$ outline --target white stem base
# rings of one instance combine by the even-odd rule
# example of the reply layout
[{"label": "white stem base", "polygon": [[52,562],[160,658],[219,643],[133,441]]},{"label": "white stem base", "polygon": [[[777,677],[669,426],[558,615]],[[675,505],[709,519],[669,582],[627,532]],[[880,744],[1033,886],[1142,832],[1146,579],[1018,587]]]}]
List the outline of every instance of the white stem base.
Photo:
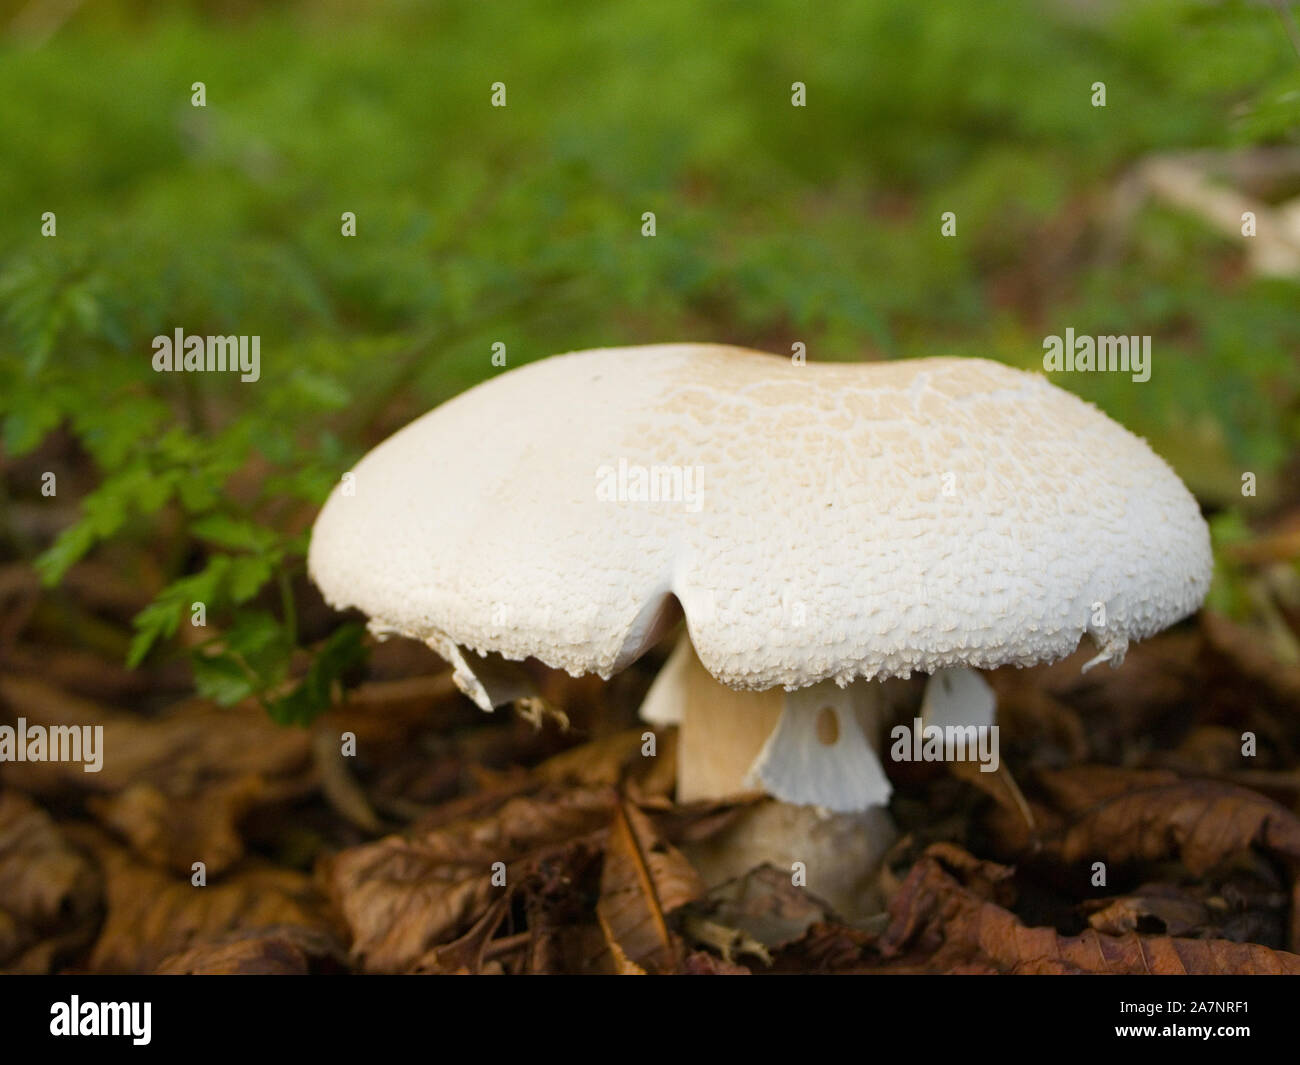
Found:
[{"label": "white stem base", "polygon": [[757,804],[719,834],[703,842],[685,844],[682,850],[710,888],[737,878],[767,862],[829,904],[842,917],[851,920],[878,912],[884,904],[875,885],[880,862],[898,835],[887,811],[879,806],[857,814],[830,814],[809,806],[798,806],[770,799]]},{"label": "white stem base", "polygon": [[882,685],[863,681],[842,690],[831,681],[791,693],[778,689],[762,692],[737,692],[717,682],[700,663],[687,637],[683,636],[647,695],[641,717],[656,724],[676,723],[679,727],[677,798],[682,802],[728,799],[763,791],[774,797],[747,811],[718,836],[683,848],[710,887],[734,878],[767,861],[792,876],[846,917],[871,913],[875,902],[870,888],[881,858],[896,836],[885,808],[891,789],[876,752],[883,708]]}]

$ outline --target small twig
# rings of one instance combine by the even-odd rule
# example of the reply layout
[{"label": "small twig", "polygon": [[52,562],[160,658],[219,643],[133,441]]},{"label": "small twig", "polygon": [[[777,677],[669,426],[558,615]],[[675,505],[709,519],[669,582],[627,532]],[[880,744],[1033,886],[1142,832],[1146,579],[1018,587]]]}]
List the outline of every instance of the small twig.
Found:
[{"label": "small twig", "polygon": [[529,930],[492,940],[487,943],[481,955],[481,960],[492,960],[501,956],[513,953],[528,945],[533,935]]},{"label": "small twig", "polygon": [[1010,793],[1025,822],[1031,833],[1037,831],[1037,825],[1030,805],[1010,771],[1004,765],[1000,765],[998,774]]},{"label": "small twig", "polygon": [[312,753],[323,793],[332,808],[350,823],[372,834],[379,834],[385,831],[385,826],[374,810],[361,787],[351,774],[338,746],[337,736],[324,725],[318,725],[312,736]]}]

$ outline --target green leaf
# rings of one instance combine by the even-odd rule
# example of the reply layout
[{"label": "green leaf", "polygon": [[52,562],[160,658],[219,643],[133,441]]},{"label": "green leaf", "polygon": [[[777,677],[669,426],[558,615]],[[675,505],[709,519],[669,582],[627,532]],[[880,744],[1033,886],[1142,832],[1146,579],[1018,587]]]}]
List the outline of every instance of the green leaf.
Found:
[{"label": "green leaf", "polygon": [[360,624],[349,623],[336,630],[319,649],[300,685],[290,694],[271,703],[269,709],[272,718],[282,724],[306,725],[331,706],[334,686],[346,671],[364,660],[366,653],[364,644],[365,630]]},{"label": "green leaf", "polygon": [[138,613],[132,621],[136,631],[129,648],[126,663],[129,668],[136,668],[144,659],[157,641],[171,637],[176,632],[185,604],[180,597],[165,593]]},{"label": "green leaf", "polygon": [[173,636],[178,629],[182,616],[191,611],[194,603],[202,603],[207,612],[215,611],[228,601],[227,585],[232,565],[232,556],[219,555],[211,558],[203,570],[175,581],[162,590],[152,603],[137,614],[132,623],[137,631],[128,651],[127,664],[130,669],[138,666],[156,642]]},{"label": "green leaf", "polygon": [[49,548],[36,558],[34,564],[44,585],[52,586],[58,583],[70,568],[88,552],[98,538],[91,522],[84,520],[63,531]]},{"label": "green leaf", "polygon": [[3,449],[11,457],[15,458],[26,454],[38,446],[48,433],[58,425],[62,418],[62,412],[56,403],[37,401],[34,397],[32,402],[15,408],[5,415],[3,425]]},{"label": "green leaf", "polygon": [[204,516],[192,523],[191,530],[198,537],[228,549],[258,552],[264,551],[274,544],[277,538],[276,533],[247,519],[217,513]]},{"label": "green leaf", "polygon": [[294,648],[290,635],[277,619],[265,611],[244,609],[236,612],[235,621],[225,635],[223,642],[225,649],[239,658],[258,678],[259,690],[266,690],[279,684],[287,674]]},{"label": "green leaf", "polygon": [[229,556],[230,561],[228,586],[230,601],[236,604],[244,602],[255,596],[272,577],[274,572],[273,560],[265,556]]},{"label": "green leaf", "polygon": [[254,658],[270,647],[281,644],[288,650],[286,635],[280,623],[269,612],[258,610],[245,610],[238,613],[236,620],[225,635],[224,642],[229,650],[247,659]]},{"label": "green leaf", "polygon": [[234,655],[226,654],[208,655],[197,653],[191,656],[196,689],[200,695],[214,700],[223,705],[233,705],[255,693],[257,686],[249,671]]}]

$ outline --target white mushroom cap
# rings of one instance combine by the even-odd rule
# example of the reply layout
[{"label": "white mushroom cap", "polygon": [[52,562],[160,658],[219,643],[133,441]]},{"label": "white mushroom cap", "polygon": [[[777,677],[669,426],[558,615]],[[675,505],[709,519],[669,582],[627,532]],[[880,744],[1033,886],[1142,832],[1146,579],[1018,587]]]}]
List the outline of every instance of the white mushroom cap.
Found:
[{"label": "white mushroom cap", "polygon": [[[419,418],[368,453],[326,502],[313,530],[308,568],[330,604],[364,610],[375,629],[423,639],[455,663],[459,682],[482,704],[491,705],[461,649],[609,676],[644,651],[670,595],[680,600],[696,653],[713,677],[736,689],[800,688],[819,683],[1056,660],[1072,652],[1086,633],[1116,662],[1126,647],[1195,611],[1207,591],[1212,565],[1207,527],[1182,481],[1140,440],[1089,404],[1033,375],[980,359],[936,358],[883,363],[806,364],[725,346],[684,344],[589,351],[544,359],[481,384]],[[637,498],[658,475],[677,498]]]}]

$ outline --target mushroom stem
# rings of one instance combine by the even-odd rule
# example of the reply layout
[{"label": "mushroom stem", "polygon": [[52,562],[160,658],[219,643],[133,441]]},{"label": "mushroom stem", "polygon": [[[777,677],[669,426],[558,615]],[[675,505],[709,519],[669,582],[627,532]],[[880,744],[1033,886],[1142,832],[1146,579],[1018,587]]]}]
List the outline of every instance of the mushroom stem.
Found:
[{"label": "mushroom stem", "polygon": [[761,786],[748,781],[749,772],[781,719],[785,693],[779,689],[756,692],[736,691],[717,682],[700,663],[688,637],[683,635],[647,696],[641,712],[643,719],[657,724],[676,724],[679,728],[677,779],[677,797],[681,803],[729,798],[762,790]]},{"label": "mushroom stem", "polygon": [[688,638],[683,636],[650,690],[642,708],[642,718],[657,724],[678,724],[678,799],[683,802],[726,799],[762,792],[775,796],[753,806],[722,832],[705,841],[687,845],[686,853],[710,887],[731,880],[768,861],[848,917],[865,915],[879,903],[870,887],[883,855],[896,836],[884,804],[890,791],[874,749],[882,701],[879,684],[862,681],[841,690],[832,681],[790,693],[779,689],[757,692],[735,691],[716,681],[699,661]]}]

